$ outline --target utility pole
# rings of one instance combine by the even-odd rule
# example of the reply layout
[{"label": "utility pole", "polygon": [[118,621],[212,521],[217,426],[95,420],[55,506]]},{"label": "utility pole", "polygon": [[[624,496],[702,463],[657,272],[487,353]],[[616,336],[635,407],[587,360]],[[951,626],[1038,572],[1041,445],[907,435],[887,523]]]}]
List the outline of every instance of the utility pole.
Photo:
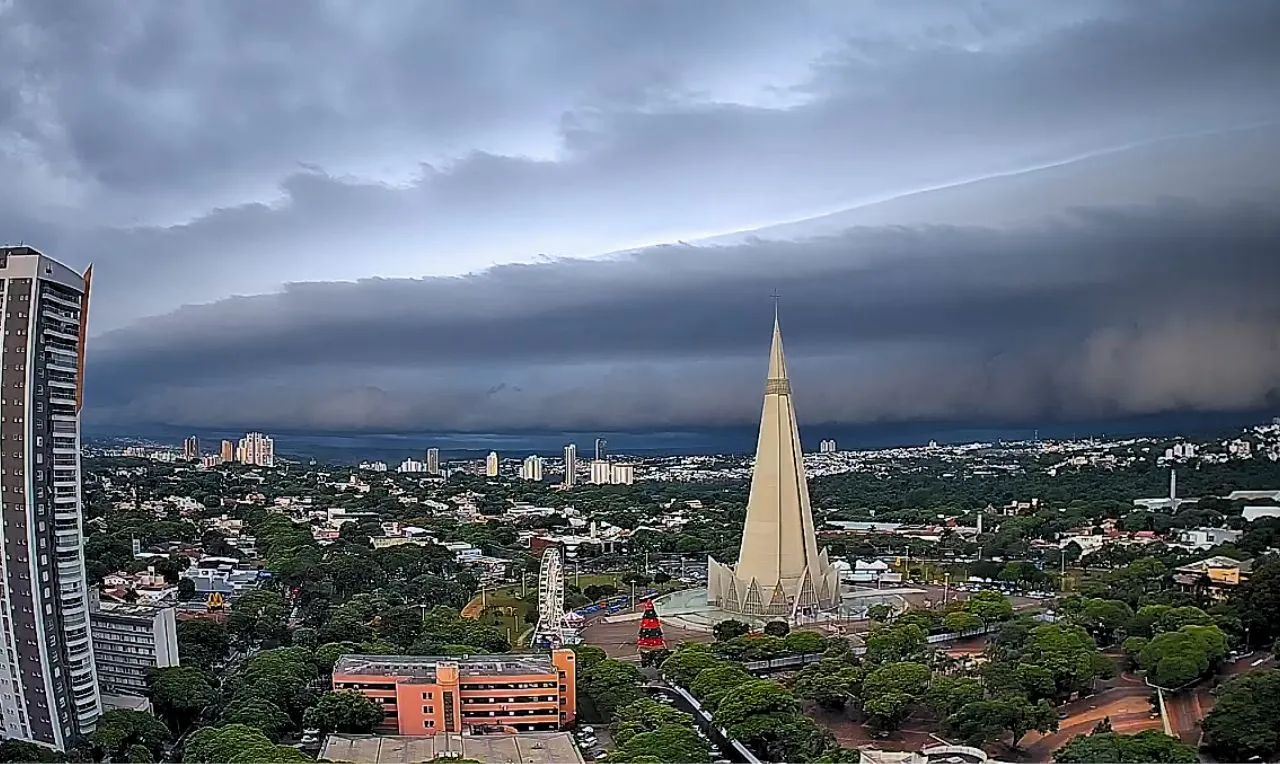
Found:
[{"label": "utility pole", "polygon": [[950,572],[944,572],[944,597],[943,604],[945,608],[948,603],[949,599],[949,588]]}]

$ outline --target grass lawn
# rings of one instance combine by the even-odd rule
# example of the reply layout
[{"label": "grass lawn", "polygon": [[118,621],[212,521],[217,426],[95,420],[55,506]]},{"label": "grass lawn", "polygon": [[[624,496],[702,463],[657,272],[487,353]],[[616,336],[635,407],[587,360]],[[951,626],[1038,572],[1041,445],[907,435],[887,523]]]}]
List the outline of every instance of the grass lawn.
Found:
[{"label": "grass lawn", "polygon": [[524,619],[525,615],[533,609],[529,604],[515,597],[492,594],[486,598],[487,606],[479,616],[480,622],[494,627],[506,634],[513,645],[517,642],[519,637],[529,626]]}]

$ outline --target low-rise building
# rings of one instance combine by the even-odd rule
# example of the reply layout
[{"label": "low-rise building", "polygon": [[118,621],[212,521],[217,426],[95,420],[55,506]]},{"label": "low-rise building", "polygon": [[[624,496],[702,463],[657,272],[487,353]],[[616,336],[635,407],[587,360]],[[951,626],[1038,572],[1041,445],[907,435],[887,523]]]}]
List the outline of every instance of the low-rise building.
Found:
[{"label": "low-rise building", "polygon": [[1251,505],[1243,508],[1242,515],[1243,519],[1247,522],[1252,522],[1261,518],[1274,517],[1280,517],[1280,506],[1274,505]]},{"label": "low-rise building", "polygon": [[575,722],[576,678],[575,654],[569,650],[556,650],[548,654],[509,654],[455,657],[368,655],[343,655],[335,664],[332,681],[333,690],[356,690],[381,706],[385,715],[379,731],[404,736],[432,735],[443,732],[542,732],[558,730]]},{"label": "low-rise building", "polygon": [[90,622],[100,690],[105,695],[145,695],[147,688],[147,674],[152,669],[179,665],[175,612],[174,608],[122,603],[94,602],[90,612]]},{"label": "low-rise building", "polygon": [[1221,528],[1198,528],[1181,531],[1178,536],[1179,543],[1193,550],[1206,550],[1221,544],[1233,543],[1239,540],[1243,535],[1243,531]]},{"label": "low-rise building", "polygon": [[235,558],[207,556],[201,558],[178,575],[183,578],[191,579],[194,583],[197,594],[205,595],[216,592],[229,599],[237,597],[246,590],[257,588],[261,583],[261,575],[259,570],[240,567],[240,560]]},{"label": "low-rise building", "polygon": [[1173,577],[1175,582],[1183,591],[1202,592],[1215,599],[1222,599],[1247,580],[1252,571],[1252,560],[1241,561],[1225,556],[1214,556],[1198,562],[1176,568]]}]

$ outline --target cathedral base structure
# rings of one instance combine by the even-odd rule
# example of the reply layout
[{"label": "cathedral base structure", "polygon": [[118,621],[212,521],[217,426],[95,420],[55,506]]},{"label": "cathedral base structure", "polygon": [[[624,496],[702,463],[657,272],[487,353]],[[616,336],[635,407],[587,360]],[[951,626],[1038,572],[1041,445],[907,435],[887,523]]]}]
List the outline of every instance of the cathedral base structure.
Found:
[{"label": "cathedral base structure", "polygon": [[770,589],[762,588],[758,579],[744,580],[737,575],[735,567],[720,563],[712,558],[708,558],[708,605],[735,615],[793,622],[826,611],[834,611],[840,606],[841,592],[838,571],[829,564],[825,549],[818,554],[816,571],[805,570],[799,578],[791,581],[779,580]]}]

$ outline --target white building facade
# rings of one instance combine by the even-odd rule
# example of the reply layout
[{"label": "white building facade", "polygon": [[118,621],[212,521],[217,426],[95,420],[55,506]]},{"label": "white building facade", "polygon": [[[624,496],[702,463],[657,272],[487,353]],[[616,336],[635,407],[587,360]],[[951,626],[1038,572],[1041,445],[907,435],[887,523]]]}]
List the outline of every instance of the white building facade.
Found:
[{"label": "white building facade", "polygon": [[103,694],[145,696],[147,689],[147,676],[150,669],[179,666],[175,608],[121,603],[102,603],[90,614],[100,689]]}]

